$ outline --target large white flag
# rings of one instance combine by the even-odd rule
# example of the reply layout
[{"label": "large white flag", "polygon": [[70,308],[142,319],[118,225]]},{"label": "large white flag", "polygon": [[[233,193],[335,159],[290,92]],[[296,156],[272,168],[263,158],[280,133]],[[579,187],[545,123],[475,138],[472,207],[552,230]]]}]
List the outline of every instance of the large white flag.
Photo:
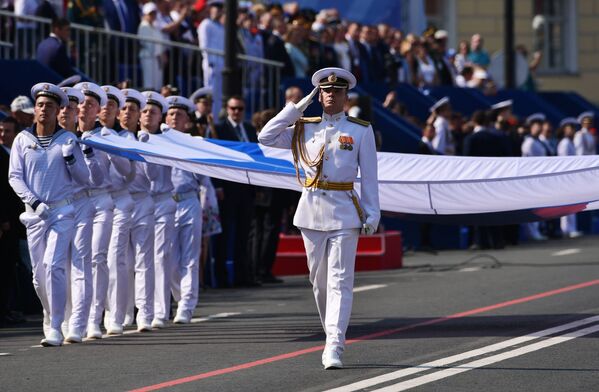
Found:
[{"label": "large white flag", "polygon": [[[599,156],[500,158],[442,156],[389,153],[378,153],[380,209],[415,219],[450,223],[499,224],[551,218],[579,211],[599,208]],[[302,189],[297,181],[290,150],[277,149],[257,144],[205,139],[170,130],[162,134],[152,135],[146,144],[114,135],[93,137],[83,142],[96,148],[135,160],[171,166],[221,179],[254,185],[297,190]],[[360,184],[358,180],[355,184],[358,195]]]}]

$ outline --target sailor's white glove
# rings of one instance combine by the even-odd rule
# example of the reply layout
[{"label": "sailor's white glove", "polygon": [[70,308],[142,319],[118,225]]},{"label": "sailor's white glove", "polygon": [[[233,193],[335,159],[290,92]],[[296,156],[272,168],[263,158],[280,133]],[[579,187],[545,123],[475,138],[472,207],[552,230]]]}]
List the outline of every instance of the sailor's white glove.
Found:
[{"label": "sailor's white glove", "polygon": [[108,129],[109,128],[103,127],[100,132],[100,135],[103,136],[107,136],[112,135],[112,132]]},{"label": "sailor's white glove", "polygon": [[376,228],[372,225],[367,223],[365,223],[362,225],[361,234],[367,235],[371,235],[375,233],[376,232]]},{"label": "sailor's white glove", "polygon": [[41,219],[44,220],[48,218],[50,211],[50,209],[48,205],[42,202],[41,202],[36,206],[35,210],[35,214]]},{"label": "sailor's white glove", "polygon": [[149,138],[149,133],[146,131],[140,131],[137,133],[137,137],[140,142],[148,142]]},{"label": "sailor's white glove", "polygon": [[295,108],[299,111],[303,113],[306,109],[312,102],[314,96],[318,93],[319,89],[319,87],[315,87],[310,94],[301,99],[296,105],[295,103]]},{"label": "sailor's white glove", "polygon": [[62,154],[65,159],[65,160],[69,161],[74,158],[73,154],[74,146],[73,139],[69,139],[66,143],[61,146],[62,150]]},{"label": "sailor's white glove", "polygon": [[92,132],[88,131],[86,131],[82,133],[81,138],[82,140],[86,140],[92,137],[93,136]]}]

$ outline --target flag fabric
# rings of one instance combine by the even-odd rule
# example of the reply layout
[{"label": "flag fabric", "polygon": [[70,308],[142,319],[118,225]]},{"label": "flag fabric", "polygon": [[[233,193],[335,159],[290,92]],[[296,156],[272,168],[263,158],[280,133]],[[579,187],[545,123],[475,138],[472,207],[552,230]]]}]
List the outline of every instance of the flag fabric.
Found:
[{"label": "flag fabric", "polygon": [[[379,152],[378,157],[379,195],[381,210],[397,214],[406,218],[436,222],[472,224],[504,224],[554,218],[576,212],[599,208],[599,156],[535,157],[503,157],[499,158],[442,156],[390,153]],[[82,142],[98,149],[134,160],[170,166],[226,180],[254,185],[301,191],[301,187],[296,178],[291,151],[263,146],[259,144],[216,140],[191,136],[171,129],[161,134],[151,135],[148,142],[144,143],[114,135],[104,136],[96,135]],[[358,179],[354,185],[359,196],[360,183]]]}]

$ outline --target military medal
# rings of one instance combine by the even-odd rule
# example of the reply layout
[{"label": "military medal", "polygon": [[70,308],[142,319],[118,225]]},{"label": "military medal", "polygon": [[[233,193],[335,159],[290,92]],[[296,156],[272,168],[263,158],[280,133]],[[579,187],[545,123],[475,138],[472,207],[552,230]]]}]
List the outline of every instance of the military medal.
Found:
[{"label": "military medal", "polygon": [[350,136],[340,136],[338,140],[339,140],[340,145],[340,149],[345,150],[352,151],[353,149],[353,144],[354,142],[352,137]]}]

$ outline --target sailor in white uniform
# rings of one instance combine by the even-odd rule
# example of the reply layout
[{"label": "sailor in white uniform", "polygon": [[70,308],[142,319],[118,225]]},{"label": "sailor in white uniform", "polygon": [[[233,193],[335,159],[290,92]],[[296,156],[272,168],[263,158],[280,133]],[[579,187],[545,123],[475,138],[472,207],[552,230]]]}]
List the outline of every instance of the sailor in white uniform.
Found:
[{"label": "sailor in white uniform", "polygon": [[[170,307],[172,260],[172,248],[174,236],[176,204],[173,198],[173,185],[171,179],[172,168],[168,166],[149,164],[158,172],[157,176],[151,180],[151,195],[154,202],[154,219],[155,223],[154,238],[154,262],[155,278],[154,301],[154,316],[150,323],[153,328],[164,328],[169,317]],[[162,119],[168,108],[168,104],[165,98],[158,93],[151,91],[146,91],[142,93],[147,100],[140,119],[141,133],[156,135],[162,133],[161,128]]]},{"label": "sailor in white uniform", "polygon": [[[521,149],[523,157],[534,157],[547,156],[548,154],[547,150],[539,139],[542,129],[542,123],[546,120],[546,116],[542,113],[535,113],[526,118],[525,122],[531,131],[525,138],[522,144]],[[547,239],[547,237],[541,234],[539,230],[539,222],[531,222],[526,224],[527,230],[531,239],[538,241]]]},{"label": "sailor in white uniform", "polygon": [[[107,295],[104,318],[104,325],[109,335],[122,335],[125,310],[127,302],[128,284],[127,252],[129,245],[129,239],[133,202],[128,190],[128,184],[132,181],[135,174],[135,167],[134,163],[126,159],[110,155],[111,164],[108,173],[111,181],[109,191],[114,204],[112,225],[107,254],[108,278]],[[110,133],[114,135],[127,135],[127,132],[122,130],[118,120],[121,110],[125,110],[126,97],[117,87],[106,85],[101,87],[107,95],[107,104],[103,106],[100,115],[100,122],[108,129],[103,129],[104,134]]]},{"label": "sailor in white uniform", "polygon": [[597,143],[595,137],[591,134],[589,130],[593,127],[594,115],[593,111],[582,112],[578,117],[578,121],[581,126],[580,130],[576,132],[573,141],[576,149],[577,155],[594,155],[597,153],[596,148]]},{"label": "sailor in white uniform", "polygon": [[448,118],[451,113],[450,101],[448,97],[443,97],[432,105],[429,111],[432,113],[431,118],[435,117],[432,123],[435,127],[436,133],[434,138],[432,144],[438,153],[446,155],[455,155],[455,145],[449,126]]},{"label": "sailor in white uniform", "polygon": [[[75,212],[74,217],[75,229],[70,251],[71,262],[67,264],[67,276],[70,281],[70,291],[67,301],[67,308],[63,325],[63,332],[66,336],[65,341],[72,343],[78,343],[82,341],[82,337],[86,330],[93,293],[91,251],[92,230],[94,210],[87,193],[90,186],[102,184],[103,178],[103,173],[92,147],[80,144],[90,175],[89,182],[85,184],[73,183],[73,194],[72,201]],[[80,90],[70,87],[62,87],[62,91],[69,97],[69,104],[61,109],[58,119],[61,127],[75,134],[79,112],[78,105],[84,101],[84,96]]]},{"label": "sailor in white uniform", "polygon": [[[578,124],[578,120],[573,117],[567,117],[560,122],[560,127],[562,138],[558,144],[557,149],[557,156],[573,156],[577,155],[576,148],[573,142],[573,139],[576,132],[576,128]],[[571,214],[566,216],[562,216],[560,219],[560,227],[564,237],[575,238],[581,236],[581,232],[577,230],[577,218],[576,214]]]},{"label": "sailor in white uniform", "polygon": [[[93,219],[92,246],[93,295],[88,322],[87,337],[98,339],[102,337],[100,326],[105,308],[109,277],[107,255],[112,228],[114,203],[110,195],[111,179],[109,173],[111,165],[130,167],[129,161],[123,158],[100,151],[95,151],[96,158],[100,164],[104,177],[101,184],[92,186],[87,190],[89,201],[95,209]],[[90,82],[81,82],[73,87],[81,90],[85,97],[80,107],[78,130],[83,133],[89,132],[95,134],[107,135],[114,132],[100,125],[96,121],[102,107],[108,104],[108,98],[106,92],[99,86]]]},{"label": "sailor in white uniform", "polygon": [[[174,323],[189,323],[198,301],[199,287],[199,260],[202,238],[202,208],[199,198],[200,185],[203,181],[210,180],[207,177],[173,167],[171,177],[174,188],[173,197],[177,204],[175,219],[175,232],[173,240],[173,256],[172,289],[173,295],[178,304],[177,313],[174,319]],[[166,98],[169,106],[165,123],[171,129],[163,135],[178,144],[193,143],[193,139],[187,134],[191,116],[195,109],[192,101],[186,98],[178,96],[172,96]]]},{"label": "sailor in white uniform", "polygon": [[223,0],[209,0],[207,4],[209,7],[209,17],[204,19],[200,24],[198,28],[198,36],[200,49],[202,50],[202,66],[204,82],[204,87],[210,87],[213,91],[213,102],[212,113],[215,119],[217,118],[222,105],[222,73],[224,65],[224,57],[207,51],[208,50],[224,51],[225,45],[225,30],[222,22],[223,12]]},{"label": "sailor in white uniform", "polygon": [[[267,123],[259,134],[259,140],[263,145],[292,149],[296,165],[301,166],[308,177],[301,181],[304,187],[294,219],[294,224],[301,230],[307,255],[311,281],[321,321],[327,337],[322,359],[323,366],[327,369],[343,367],[341,357],[345,344],[345,335],[350,319],[353,295],[354,267],[358,238],[361,228],[365,234],[375,233],[380,217],[377,172],[377,160],[374,133],[369,123],[346,115],[343,111],[347,98],[347,91],[355,86],[356,80],[352,74],[340,68],[325,68],[316,72],[311,79],[315,89],[297,104],[288,103],[283,110]],[[303,112],[317,92],[324,112],[322,117],[301,118]],[[353,189],[359,170],[360,174],[361,201]]]},{"label": "sailor in white uniform", "polygon": [[61,328],[64,318],[67,290],[65,271],[74,229],[74,209],[72,203],[74,181],[86,184],[90,175],[82,154],[76,143],[76,139],[73,134],[59,128],[57,122],[59,108],[68,105],[68,98],[64,92],[50,83],[40,83],[32,87],[32,96],[35,101],[35,118],[33,126],[19,133],[14,140],[11,152],[9,167],[9,182],[15,192],[25,204],[26,210],[20,217],[27,230],[28,244],[32,265],[33,285],[43,307],[45,319],[44,338],[40,344],[47,346],[57,346],[63,343]]},{"label": "sailor in white uniform", "polygon": [[[131,232],[133,224],[132,220],[135,203],[129,192],[132,183],[136,177],[138,170],[144,173],[145,163],[135,162],[133,166],[133,173],[128,177],[114,178],[112,197],[115,203],[114,216],[108,261],[116,263],[116,269],[111,268],[111,271],[116,271],[116,276],[111,275],[111,284],[108,288],[108,300],[113,326],[129,326],[133,324],[133,316],[135,304],[135,250],[131,246]],[[122,129],[118,135],[131,140],[136,140],[136,133],[139,128],[139,120],[141,112],[146,105],[146,99],[139,91],[129,88],[121,91],[125,97],[125,104],[119,113],[119,124]]]},{"label": "sailor in white uniform", "polygon": [[[134,202],[134,206],[132,214],[132,224],[130,233],[129,266],[133,268],[134,274],[134,282],[129,281],[130,287],[134,287],[134,303],[138,310],[136,321],[138,331],[143,332],[151,330],[151,324],[154,318],[155,269],[154,262],[155,219],[154,214],[155,205],[151,193],[151,182],[157,180],[160,174],[157,165],[144,162],[136,162],[135,177],[129,185],[129,191]],[[137,131],[136,138],[142,142],[147,142],[149,138],[148,132],[135,129],[126,129],[134,136]],[[145,94],[146,103],[139,115],[140,121],[143,112],[148,110],[157,111],[161,119],[162,109],[157,108],[156,104],[151,105]],[[128,302],[126,319],[132,317],[132,302]],[[129,128],[135,126],[132,120]]]}]

